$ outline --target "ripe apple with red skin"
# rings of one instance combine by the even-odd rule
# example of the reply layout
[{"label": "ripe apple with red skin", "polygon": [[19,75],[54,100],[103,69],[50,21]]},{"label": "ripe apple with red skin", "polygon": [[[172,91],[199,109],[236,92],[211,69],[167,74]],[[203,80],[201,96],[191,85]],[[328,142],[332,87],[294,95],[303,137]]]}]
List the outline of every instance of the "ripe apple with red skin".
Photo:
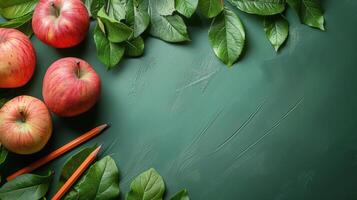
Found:
[{"label": "ripe apple with red skin", "polygon": [[35,35],[43,42],[47,44],[56,48],[65,48],[72,47],[78,44],[83,41],[85,37],[89,27],[90,21],[88,12],[82,0],[40,0],[35,9],[33,14],[32,23],[32,27]]},{"label": "ripe apple with red skin", "polygon": [[25,95],[16,97],[4,104],[4,105],[0,110],[0,142],[9,150],[18,154],[31,154],[40,151],[47,143],[52,133],[52,122],[50,114],[45,104],[40,99]]},{"label": "ripe apple with red skin", "polygon": [[89,110],[97,101],[100,95],[101,87],[101,81],[99,76],[89,63],[78,58],[69,57],[67,58],[63,58],[53,63],[48,69],[44,77],[42,93],[46,104],[51,111],[62,117],[69,117],[78,115]]},{"label": "ripe apple with red skin", "polygon": [[0,28],[0,88],[13,88],[20,87],[26,84],[31,78],[34,72],[36,64],[36,56],[35,51],[29,39],[26,35],[19,31],[15,29],[4,28]]}]

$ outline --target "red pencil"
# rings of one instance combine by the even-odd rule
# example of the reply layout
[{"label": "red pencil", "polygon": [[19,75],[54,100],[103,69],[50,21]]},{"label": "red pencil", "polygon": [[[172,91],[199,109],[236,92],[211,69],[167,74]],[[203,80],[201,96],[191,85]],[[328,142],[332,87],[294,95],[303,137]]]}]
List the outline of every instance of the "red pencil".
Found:
[{"label": "red pencil", "polygon": [[86,141],[92,138],[100,133],[107,127],[108,127],[108,124],[103,124],[91,130],[80,136],[68,143],[52,152],[36,161],[29,165],[19,170],[7,177],[7,181],[11,181],[12,180],[18,176],[23,174],[28,173],[40,167],[58,157],[76,147]]},{"label": "red pencil", "polygon": [[94,150],[83,162],[75,171],[70,177],[58,191],[52,198],[52,200],[60,200],[64,195],[78,179],[81,175],[90,165],[93,162],[97,155],[101,147],[100,145],[99,147]]}]

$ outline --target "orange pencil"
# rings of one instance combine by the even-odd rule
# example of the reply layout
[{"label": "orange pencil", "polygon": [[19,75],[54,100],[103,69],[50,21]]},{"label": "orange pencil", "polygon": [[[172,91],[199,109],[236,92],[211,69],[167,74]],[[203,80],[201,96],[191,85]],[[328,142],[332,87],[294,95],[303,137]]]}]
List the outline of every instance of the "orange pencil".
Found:
[{"label": "orange pencil", "polygon": [[94,160],[96,157],[101,147],[100,145],[99,147],[94,150],[83,162],[75,171],[70,177],[58,191],[52,198],[52,200],[60,200],[64,195],[70,188],[78,179],[81,175],[89,166]]},{"label": "orange pencil", "polygon": [[28,173],[40,167],[58,157],[76,147],[86,141],[92,138],[100,133],[107,127],[108,127],[108,124],[103,124],[91,130],[80,136],[68,143],[52,152],[36,161],[29,165],[19,170],[7,177],[7,181],[11,181],[12,180],[18,176],[23,174]]}]

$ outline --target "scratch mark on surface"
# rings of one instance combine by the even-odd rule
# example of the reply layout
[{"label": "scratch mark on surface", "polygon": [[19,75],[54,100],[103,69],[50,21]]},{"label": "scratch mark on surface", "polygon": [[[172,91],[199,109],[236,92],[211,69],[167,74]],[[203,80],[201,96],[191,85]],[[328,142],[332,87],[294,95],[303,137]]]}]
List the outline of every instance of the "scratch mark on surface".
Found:
[{"label": "scratch mark on surface", "polygon": [[202,76],[197,79],[190,82],[184,86],[176,90],[178,92],[193,86],[204,81],[209,79],[220,70],[215,70],[217,71],[210,72],[209,74]]},{"label": "scratch mark on surface", "polygon": [[[195,155],[190,152],[192,151],[191,149],[195,144],[199,143],[199,142],[209,129],[211,128],[222,113],[224,109],[220,109],[212,119],[208,121],[208,123],[204,126],[200,132],[194,139],[186,148],[183,152],[180,157],[187,154],[189,155],[185,158],[183,160],[181,164],[178,168],[178,173],[179,173],[188,165],[187,162],[189,162]],[[176,162],[178,162],[179,159],[178,158]],[[189,154],[190,153],[192,154]]]},{"label": "scratch mark on surface", "polygon": [[243,130],[244,130],[245,127],[250,124],[250,123],[261,110],[263,106],[266,102],[266,99],[264,99],[258,106],[255,111],[251,113],[249,117],[234,131],[232,135],[227,138],[226,139],[226,140],[219,145],[218,146],[212,153],[209,154],[211,155],[218,152],[219,151],[226,145],[235,137]]},{"label": "scratch mark on surface", "polygon": [[281,122],[287,118],[303,101],[304,99],[304,97],[302,97],[294,104],[292,108],[288,109],[290,110],[284,114],[273,126],[266,131],[263,135],[250,145],[237,156],[236,155],[235,160],[237,160],[243,156],[251,149],[261,142],[266,136],[270,135],[274,129],[281,125]]},{"label": "scratch mark on surface", "polygon": [[223,109],[221,109],[221,110],[217,112],[217,113],[203,128],[200,133],[188,147],[187,150],[191,148],[194,144],[198,143],[201,138],[206,134],[207,130],[209,130],[213,125],[219,117],[223,111]]}]

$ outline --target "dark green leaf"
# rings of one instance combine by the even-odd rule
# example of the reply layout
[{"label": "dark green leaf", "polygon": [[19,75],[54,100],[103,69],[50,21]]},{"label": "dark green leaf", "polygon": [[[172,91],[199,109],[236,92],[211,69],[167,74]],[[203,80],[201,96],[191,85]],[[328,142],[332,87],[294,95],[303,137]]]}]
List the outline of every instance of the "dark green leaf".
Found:
[{"label": "dark green leaf", "polygon": [[324,25],[324,18],[322,9],[319,0],[287,0],[288,4],[296,11],[300,18],[301,22],[311,27],[314,27],[323,30],[325,30]]},{"label": "dark green leaf", "polygon": [[90,7],[90,12],[92,17],[96,19],[97,17],[97,13],[98,13],[100,9],[104,7],[106,2],[108,1],[105,0],[92,0]]},{"label": "dark green leaf", "polygon": [[105,29],[105,33],[109,41],[116,43],[122,42],[127,40],[132,36],[133,32],[133,30],[125,24],[116,20],[113,18],[107,15],[103,7],[98,13],[98,17],[100,20],[104,25]]},{"label": "dark green leaf", "polygon": [[150,17],[148,13],[148,10],[143,1],[144,0],[128,0],[127,5],[127,14],[126,16],[128,24],[133,28],[134,34],[133,36],[136,37],[140,36],[147,28],[149,25],[150,21]]},{"label": "dark green leaf", "polygon": [[144,40],[140,36],[124,43],[126,44],[125,51],[128,56],[130,56],[134,57],[141,56],[144,52]]},{"label": "dark green leaf", "polygon": [[77,191],[77,195],[75,195],[70,198],[66,196],[65,199],[91,200],[104,200],[115,199],[119,197],[119,172],[114,160],[109,156],[104,157],[104,158],[92,165],[86,173],[78,182],[74,187],[74,190]]},{"label": "dark green leaf", "polygon": [[12,19],[16,18],[21,17],[33,11],[38,1],[39,0],[0,0],[0,12],[2,16],[8,19]]},{"label": "dark green leaf", "polygon": [[109,41],[99,27],[99,25],[97,25],[94,31],[94,39],[96,46],[97,51],[97,55],[99,59],[109,70],[113,68],[119,63],[122,58],[124,54],[125,48],[119,44],[113,43]]},{"label": "dark green leaf", "polygon": [[224,7],[224,1],[222,0],[199,0],[198,7],[201,13],[206,17],[211,18],[216,16],[221,13]]},{"label": "dark green leaf", "polygon": [[127,196],[126,195],[126,200],[162,200],[163,195],[165,190],[165,186],[164,182],[162,178],[157,172],[156,170],[152,168],[144,172],[134,179],[130,186],[130,190]]},{"label": "dark green leaf", "polygon": [[31,37],[33,34],[32,24],[30,20],[29,22],[28,22],[17,28],[19,30],[29,37]]},{"label": "dark green leaf", "polygon": [[13,199],[20,200],[39,199],[45,196],[49,187],[49,185],[53,177],[53,173],[51,172],[47,175],[43,176],[32,174],[26,174],[19,176],[13,180],[3,185],[0,189],[0,199]]},{"label": "dark green leaf", "polygon": [[117,21],[121,21],[121,20],[125,19],[126,15],[126,1],[124,0],[108,0],[108,3],[106,9],[108,12],[108,16],[117,20]]},{"label": "dark green leaf", "polygon": [[289,32],[289,24],[287,20],[279,15],[275,15],[277,16],[269,16],[264,18],[264,23],[263,21],[264,29],[265,33],[270,42],[273,46],[276,51],[278,51],[280,46],[285,42],[288,36]]},{"label": "dark green leaf", "polygon": [[0,143],[0,165],[5,162],[8,152],[6,148],[2,145]]},{"label": "dark green leaf", "polygon": [[170,200],[190,200],[189,195],[188,197],[188,193],[186,189],[184,189],[180,191],[170,198]]},{"label": "dark green leaf", "polygon": [[151,23],[150,34],[163,40],[169,42],[177,42],[188,41],[190,40],[188,35],[187,28],[183,20],[180,16],[176,15],[168,16],[163,16],[155,14],[154,13],[151,17]]},{"label": "dark green leaf", "polygon": [[148,0],[146,5],[151,19],[150,34],[153,36],[161,39],[168,42],[177,42],[188,41],[190,40],[187,32],[187,28],[182,18],[178,15],[174,14],[175,15],[165,16],[161,15],[157,10],[156,4],[161,0]]},{"label": "dark green leaf", "polygon": [[228,0],[239,9],[244,12],[252,14],[263,15],[274,15],[283,12],[285,9],[286,0]]},{"label": "dark green leaf", "polygon": [[226,65],[231,66],[239,57],[244,47],[245,39],[245,33],[244,28],[238,16],[234,12],[227,8],[226,7],[221,14],[214,18],[209,31],[209,41],[215,53],[219,59],[223,61]]},{"label": "dark green leaf", "polygon": [[68,179],[73,173],[89,155],[91,153],[95,150],[97,146],[95,144],[94,146],[85,148],[79,151],[67,160],[62,168],[58,185],[59,189]]},{"label": "dark green leaf", "polygon": [[198,5],[198,0],[175,0],[175,6],[177,11],[181,14],[189,18],[190,17],[191,17],[196,10]]}]

